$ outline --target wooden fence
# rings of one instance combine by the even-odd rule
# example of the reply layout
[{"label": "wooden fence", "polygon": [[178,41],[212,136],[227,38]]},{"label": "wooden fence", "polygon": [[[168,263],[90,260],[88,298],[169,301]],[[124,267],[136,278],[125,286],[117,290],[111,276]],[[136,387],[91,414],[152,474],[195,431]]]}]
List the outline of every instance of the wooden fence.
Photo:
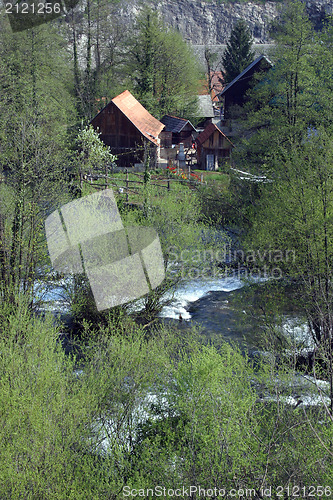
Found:
[{"label": "wooden fence", "polygon": [[[170,190],[173,183],[176,182],[186,183],[193,186],[203,183],[203,173],[200,177],[194,174],[191,174],[192,178],[190,179],[182,177],[183,172],[178,169],[178,174],[174,173],[178,176],[173,177],[170,171],[170,176],[152,175],[150,180],[145,182],[145,173],[130,172],[127,168],[124,172],[125,177],[117,177],[107,174],[109,173],[101,174],[84,173],[80,171],[80,186],[82,191],[84,183],[88,184],[95,189],[106,189],[110,187],[115,188],[118,195],[125,197],[126,203],[130,203],[130,195],[138,196],[143,194],[143,189],[145,185],[153,186],[153,187]],[[130,175],[139,178],[139,180],[130,179]],[[105,182],[100,183],[101,179]]]}]

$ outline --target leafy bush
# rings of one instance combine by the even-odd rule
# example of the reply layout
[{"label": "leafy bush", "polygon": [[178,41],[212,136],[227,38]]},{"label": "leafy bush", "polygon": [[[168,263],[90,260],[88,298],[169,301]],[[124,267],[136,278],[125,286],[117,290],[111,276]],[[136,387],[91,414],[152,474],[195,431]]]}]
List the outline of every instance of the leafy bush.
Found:
[{"label": "leafy bush", "polygon": [[1,417],[0,442],[0,486],[2,498],[19,499],[53,498],[62,499],[97,498],[98,484],[103,474],[96,466],[96,458],[91,452],[89,444],[89,424],[91,420],[91,404],[87,390],[76,374],[74,360],[66,357],[57,340],[57,330],[52,326],[50,318],[44,321],[30,318],[26,307],[23,305],[2,324],[0,346],[1,355],[0,360],[1,385],[0,398]]},{"label": "leafy bush", "polygon": [[332,484],[333,457],[330,446],[333,436],[332,423],[324,408],[295,407],[287,402],[293,393],[292,378],[293,374],[268,362],[255,373],[247,359],[226,343],[219,350],[204,345],[194,338],[195,331],[175,331],[165,326],[147,336],[144,330],[131,323],[121,330],[115,322],[93,329],[86,325],[81,362],[65,355],[58,340],[58,332],[49,319],[31,318],[25,304],[21,302],[19,308],[6,316],[1,315],[0,362],[1,389],[0,394],[1,427],[0,432],[0,486],[2,498],[19,499],[125,499],[124,487],[140,489],[161,485],[171,489],[181,485],[205,488],[254,489],[282,486]]}]

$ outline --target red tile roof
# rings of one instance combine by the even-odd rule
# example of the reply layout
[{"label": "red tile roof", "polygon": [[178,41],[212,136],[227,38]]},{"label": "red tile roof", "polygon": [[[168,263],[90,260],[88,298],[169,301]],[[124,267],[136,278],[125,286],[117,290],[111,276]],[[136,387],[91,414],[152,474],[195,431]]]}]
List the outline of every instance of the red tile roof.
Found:
[{"label": "red tile roof", "polygon": [[214,123],[210,123],[199,135],[196,139],[197,142],[201,145],[217,130],[221,135],[225,137],[232,146],[234,145],[232,143],[228,138]]},{"label": "red tile roof", "polygon": [[112,100],[113,104],[117,106],[118,108],[145,137],[152,142],[157,145],[157,140],[160,133],[164,127],[162,123],[151,115],[135,98],[128,90],[126,90]]}]

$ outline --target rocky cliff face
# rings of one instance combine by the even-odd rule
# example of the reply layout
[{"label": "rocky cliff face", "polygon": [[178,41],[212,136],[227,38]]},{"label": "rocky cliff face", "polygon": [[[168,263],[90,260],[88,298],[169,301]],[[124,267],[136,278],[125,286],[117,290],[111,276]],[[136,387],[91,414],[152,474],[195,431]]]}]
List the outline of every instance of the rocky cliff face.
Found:
[{"label": "rocky cliff face", "polygon": [[258,41],[266,41],[268,37],[267,30],[267,25],[268,21],[276,16],[277,12],[275,2],[268,2],[260,4],[252,2],[242,3],[220,3],[215,1],[211,2],[196,0],[177,0],[175,1],[161,2],[160,12],[166,22],[179,30],[187,40],[194,44],[203,44],[205,45],[224,44],[229,37],[232,26],[237,19],[242,18],[247,21],[254,37]]},{"label": "rocky cliff face", "polygon": [[[228,2],[224,3],[218,0],[158,0],[152,5],[160,13],[166,24],[179,30],[187,41],[195,45],[215,45],[224,44],[229,37],[233,23],[241,17],[247,21],[256,43],[264,43],[268,41],[268,23],[277,15],[279,3],[270,1],[264,2]],[[333,0],[305,0],[308,13],[315,26],[319,28],[325,16],[333,14]],[[143,2],[139,0],[122,0],[119,13],[124,21],[131,23],[142,8]]]}]

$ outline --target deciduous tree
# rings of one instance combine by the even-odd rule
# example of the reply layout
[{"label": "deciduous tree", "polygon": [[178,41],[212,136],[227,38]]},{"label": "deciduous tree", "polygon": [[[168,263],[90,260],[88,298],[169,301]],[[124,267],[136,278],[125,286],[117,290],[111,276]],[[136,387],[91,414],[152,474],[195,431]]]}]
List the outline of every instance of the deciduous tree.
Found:
[{"label": "deciduous tree", "polygon": [[296,256],[295,261],[281,261],[280,266],[285,276],[298,282],[297,298],[308,319],[308,323],[316,346],[316,359],[321,358],[321,365],[326,367],[323,372],[330,381],[331,414],[333,414],[333,376],[332,363],[333,343],[332,302],[333,294],[332,283],[333,235],[331,228],[333,197],[333,135],[329,125],[332,109],[330,100],[324,99],[331,84],[329,79],[321,77],[333,71],[332,57],[328,56],[324,66],[323,58],[327,48],[327,33],[318,40],[309,22],[302,4],[293,1],[283,12],[278,22],[274,23],[273,34],[276,40],[275,66],[258,88],[257,99],[263,98],[263,106],[250,117],[254,132],[248,142],[246,150],[257,168],[267,174],[271,181],[261,187],[261,195],[254,210],[254,221],[251,237],[251,245],[256,245],[263,251],[268,248],[277,248],[283,253],[293,248]]},{"label": "deciduous tree", "polygon": [[0,171],[3,179],[0,212],[1,251],[0,249],[1,284],[0,295],[11,300],[20,291],[32,294],[38,276],[46,262],[43,232],[44,217],[66,194],[66,151],[65,142],[67,134],[68,116],[73,116],[72,102],[67,85],[69,76],[65,46],[62,41],[49,26],[43,26],[20,33],[10,33],[5,23],[1,33],[0,108],[2,118],[0,126]]},{"label": "deciduous tree", "polygon": [[145,10],[142,15],[138,18],[131,45],[129,73],[134,81],[134,92],[142,104],[153,114],[159,117],[167,113],[172,113],[182,116],[195,108],[196,97],[200,73],[196,60],[190,48],[183,40],[179,33],[165,27],[156,12],[151,10]]}]

